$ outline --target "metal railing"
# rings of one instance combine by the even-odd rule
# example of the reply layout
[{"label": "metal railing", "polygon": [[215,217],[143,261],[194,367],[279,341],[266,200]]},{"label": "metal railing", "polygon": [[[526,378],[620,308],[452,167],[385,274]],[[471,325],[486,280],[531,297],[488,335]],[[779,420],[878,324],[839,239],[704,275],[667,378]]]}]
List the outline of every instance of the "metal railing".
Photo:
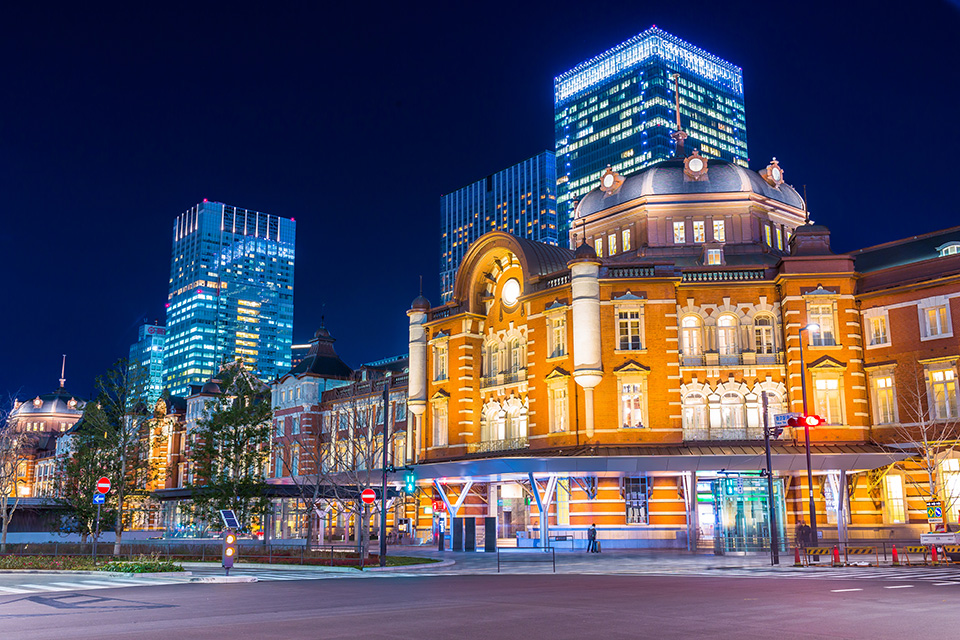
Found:
[{"label": "metal railing", "polygon": [[485,388],[509,384],[526,380],[526,368],[513,372],[505,372],[481,378],[481,388]]},{"label": "metal railing", "polygon": [[710,282],[760,280],[764,278],[764,270],[726,270],[724,271],[690,271],[682,273],[682,282]]},{"label": "metal railing", "polygon": [[524,449],[529,447],[529,439],[525,436],[520,437],[490,441],[484,441],[468,444],[468,453],[479,453],[505,451]]},{"label": "metal railing", "polygon": [[605,277],[612,278],[629,278],[650,277],[654,276],[654,267],[622,267],[620,268],[610,268],[608,269]]}]

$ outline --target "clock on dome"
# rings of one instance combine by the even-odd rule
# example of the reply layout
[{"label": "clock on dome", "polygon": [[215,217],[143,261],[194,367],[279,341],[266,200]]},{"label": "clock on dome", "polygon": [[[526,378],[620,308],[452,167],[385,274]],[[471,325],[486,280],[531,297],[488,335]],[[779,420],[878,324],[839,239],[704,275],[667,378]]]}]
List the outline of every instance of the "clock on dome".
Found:
[{"label": "clock on dome", "polygon": [[708,170],[708,159],[699,155],[698,151],[694,150],[691,155],[684,159],[684,175],[693,180],[700,180],[706,177]]},{"label": "clock on dome", "polygon": [[515,278],[508,278],[502,286],[500,294],[501,300],[504,305],[508,307],[513,307],[518,301],[521,294],[521,287],[519,281]]},{"label": "clock on dome", "polygon": [[784,181],[784,173],[775,156],[771,162],[760,174],[768,184],[774,187],[779,187]]},{"label": "clock on dome", "polygon": [[603,174],[602,172],[599,189],[607,195],[610,195],[617,192],[624,181],[624,178],[618,173],[612,169],[609,164]]}]

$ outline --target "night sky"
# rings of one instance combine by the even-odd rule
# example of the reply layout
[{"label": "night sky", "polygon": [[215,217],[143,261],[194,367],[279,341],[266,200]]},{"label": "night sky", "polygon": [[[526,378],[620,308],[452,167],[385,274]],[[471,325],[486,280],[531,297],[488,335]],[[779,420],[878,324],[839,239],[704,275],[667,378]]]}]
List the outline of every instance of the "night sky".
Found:
[{"label": "night sky", "polygon": [[0,265],[5,303],[0,322],[0,394],[27,398],[56,388],[62,354],[67,354],[67,389],[89,398],[95,376],[126,353],[144,319],[164,321],[173,218],[204,198],[297,219],[294,342],[309,340],[324,313],[341,357],[351,365],[406,352],[407,310],[423,274],[425,295],[439,302],[439,196],[553,146],[553,77],[654,24],[743,68],[751,168],[760,169],[775,155],[798,191],[806,183],[813,219],[832,228],[834,250],[850,250],[958,224],[957,175],[960,13],[957,2],[925,0],[909,3],[661,2],[442,3],[229,3],[201,8],[160,3],[125,3],[106,10],[99,2],[45,9],[44,3],[17,3],[0,10],[0,214]]}]

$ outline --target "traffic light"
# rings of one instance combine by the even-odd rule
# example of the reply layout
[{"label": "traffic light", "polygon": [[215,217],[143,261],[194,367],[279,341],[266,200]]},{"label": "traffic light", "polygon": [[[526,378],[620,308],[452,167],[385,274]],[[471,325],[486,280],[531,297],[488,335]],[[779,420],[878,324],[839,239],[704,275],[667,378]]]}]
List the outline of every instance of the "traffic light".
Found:
[{"label": "traffic light", "polygon": [[222,557],[222,565],[227,571],[234,566],[238,551],[237,536],[235,532],[228,529],[224,534],[223,538]]},{"label": "traffic light", "polygon": [[404,477],[405,485],[404,491],[409,494],[414,494],[416,491],[416,478],[415,473],[411,472],[407,472]]},{"label": "traffic light", "polygon": [[821,425],[824,421],[820,416],[814,415],[801,415],[789,419],[788,422],[789,426],[794,427],[815,427]]}]

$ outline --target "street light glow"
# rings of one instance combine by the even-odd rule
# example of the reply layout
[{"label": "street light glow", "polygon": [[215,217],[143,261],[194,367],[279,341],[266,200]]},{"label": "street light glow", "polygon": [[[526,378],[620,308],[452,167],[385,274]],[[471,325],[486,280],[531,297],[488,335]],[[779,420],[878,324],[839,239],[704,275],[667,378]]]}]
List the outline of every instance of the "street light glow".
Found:
[{"label": "street light glow", "polygon": [[802,331],[806,330],[813,331],[819,331],[820,327],[818,323],[812,323],[807,325],[800,330]]}]

